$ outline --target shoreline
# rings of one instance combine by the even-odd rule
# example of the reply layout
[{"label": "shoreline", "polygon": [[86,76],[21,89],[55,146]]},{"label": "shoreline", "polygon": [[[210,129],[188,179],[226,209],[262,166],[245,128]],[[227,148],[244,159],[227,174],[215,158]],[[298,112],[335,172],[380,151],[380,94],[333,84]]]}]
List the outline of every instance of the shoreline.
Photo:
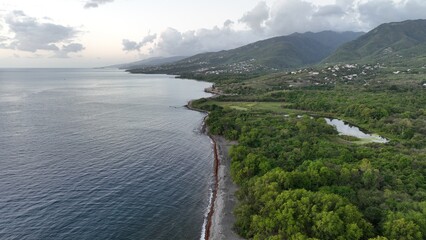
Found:
[{"label": "shoreline", "polygon": [[[202,132],[208,136],[212,141],[214,153],[214,164],[213,168],[214,172],[214,182],[210,202],[208,209],[207,218],[203,227],[204,240],[219,240],[223,239],[238,240],[243,240],[243,238],[239,237],[233,230],[235,219],[233,212],[236,202],[235,192],[237,191],[237,185],[231,180],[230,169],[231,162],[228,154],[229,148],[236,143],[227,140],[221,136],[211,135],[208,131],[205,121],[208,115],[203,120]],[[185,106],[190,110],[196,111],[207,114],[209,113],[203,110],[197,109],[192,106],[192,100]]]},{"label": "shoreline", "polygon": [[215,207],[211,221],[212,222],[210,234],[208,240],[242,240],[244,239],[237,235],[233,229],[235,221],[235,217],[233,211],[237,201],[235,194],[238,188],[236,184],[232,180],[230,172],[231,162],[228,153],[231,146],[236,144],[236,142],[230,142],[223,137],[214,135],[213,137],[215,141],[219,159],[220,159],[218,167],[218,186]]},{"label": "shoreline", "polygon": [[212,226],[213,224],[213,218],[215,211],[215,207],[217,200],[217,195],[219,187],[219,168],[220,160],[218,156],[217,144],[214,138],[210,136],[210,140],[211,139],[213,143],[214,157],[214,167],[213,165],[214,173],[214,187],[212,191],[211,201],[210,202],[210,207],[207,216],[207,221],[205,227],[205,231],[204,238],[205,240],[209,240],[212,233],[214,229]]}]

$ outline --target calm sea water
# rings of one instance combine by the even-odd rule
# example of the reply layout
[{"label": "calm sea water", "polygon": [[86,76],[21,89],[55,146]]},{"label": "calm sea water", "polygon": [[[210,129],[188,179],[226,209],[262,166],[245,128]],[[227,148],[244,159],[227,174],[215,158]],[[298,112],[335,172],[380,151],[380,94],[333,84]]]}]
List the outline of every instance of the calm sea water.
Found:
[{"label": "calm sea water", "polygon": [[202,90],[210,84],[188,80],[181,80],[161,75],[135,75],[113,70],[55,69],[0,69],[0,239],[196,239],[200,239],[205,212],[208,206],[212,173],[213,156],[210,140],[198,131],[204,114],[182,108],[188,100],[208,96]]}]

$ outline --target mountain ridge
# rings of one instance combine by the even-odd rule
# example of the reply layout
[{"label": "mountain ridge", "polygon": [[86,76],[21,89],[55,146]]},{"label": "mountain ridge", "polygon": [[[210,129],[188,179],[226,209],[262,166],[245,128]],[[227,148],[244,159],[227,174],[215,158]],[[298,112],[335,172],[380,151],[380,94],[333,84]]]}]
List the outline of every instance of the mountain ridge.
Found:
[{"label": "mountain ridge", "polygon": [[397,61],[402,58],[411,58],[420,56],[421,54],[426,55],[426,20],[420,19],[415,20],[409,20],[398,22],[384,23],[355,40],[344,44],[331,55],[322,61],[323,63],[352,62],[390,61]]},{"label": "mountain ridge", "polygon": [[285,36],[280,36],[267,39],[248,44],[234,49],[215,52],[203,53],[192,56],[176,62],[152,67],[146,67],[130,69],[129,72],[140,73],[155,73],[180,74],[190,72],[201,74],[242,73],[247,73],[267,71],[276,71],[315,64],[319,62],[330,54],[342,44],[346,42],[354,39],[365,33],[358,32],[342,32],[324,31],[317,33],[308,32],[306,33],[295,33]]}]

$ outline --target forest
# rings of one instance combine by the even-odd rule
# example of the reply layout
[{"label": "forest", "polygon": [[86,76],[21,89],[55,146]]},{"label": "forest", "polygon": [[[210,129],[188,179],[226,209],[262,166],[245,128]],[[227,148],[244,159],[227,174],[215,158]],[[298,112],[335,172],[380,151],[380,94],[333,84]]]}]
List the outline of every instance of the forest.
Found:
[{"label": "forest", "polygon": [[[307,73],[300,78],[311,79],[296,87],[288,88],[287,82],[294,82],[294,74],[275,75],[266,77],[248,76],[223,78],[219,81],[211,79],[226,94],[213,98],[194,101],[193,106],[210,112],[206,122],[210,132],[238,142],[230,151],[232,177],[239,187],[235,229],[241,236],[250,239],[426,239],[426,99],[424,83],[425,75],[420,68],[415,74],[395,75],[391,69],[377,71],[349,84],[344,77],[332,84],[315,84]],[[390,143],[359,143],[352,137],[341,135],[325,121],[324,117],[338,118],[357,126],[368,132],[374,132],[389,139]],[[326,68],[314,70],[322,74],[321,79],[327,78]],[[277,89],[280,84],[287,88]]]}]

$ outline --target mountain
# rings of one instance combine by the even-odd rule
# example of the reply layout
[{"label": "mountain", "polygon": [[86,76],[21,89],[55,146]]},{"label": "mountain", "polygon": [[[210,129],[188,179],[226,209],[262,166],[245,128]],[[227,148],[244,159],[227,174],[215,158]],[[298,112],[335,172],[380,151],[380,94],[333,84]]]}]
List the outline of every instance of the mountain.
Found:
[{"label": "mountain", "polygon": [[409,59],[414,57],[418,57],[422,55],[426,55],[426,20],[408,20],[408,21],[389,23],[383,24],[355,40],[342,45],[334,54],[324,60],[323,63],[348,62],[365,62],[382,60],[380,61],[399,61],[402,59]]},{"label": "mountain", "polygon": [[175,56],[171,57],[154,57],[134,62],[122,64],[119,64],[106,67],[107,68],[111,68],[130,69],[137,68],[150,67],[157,66],[165,64],[167,64],[179,61],[183,59],[187,58],[187,56]]},{"label": "mountain", "polygon": [[325,32],[314,33],[310,32],[306,33],[296,33],[286,36],[276,37],[249,44],[235,49],[217,52],[213,52],[200,54],[169,64],[151,67],[135,68],[131,69],[130,72],[149,73],[158,73],[179,74],[191,72],[192,73],[210,74],[229,73],[245,73],[265,71],[274,71],[284,69],[294,68],[314,64],[319,62],[329,55],[340,46],[345,43],[355,39],[363,34],[354,32],[343,32],[323,31]]}]

